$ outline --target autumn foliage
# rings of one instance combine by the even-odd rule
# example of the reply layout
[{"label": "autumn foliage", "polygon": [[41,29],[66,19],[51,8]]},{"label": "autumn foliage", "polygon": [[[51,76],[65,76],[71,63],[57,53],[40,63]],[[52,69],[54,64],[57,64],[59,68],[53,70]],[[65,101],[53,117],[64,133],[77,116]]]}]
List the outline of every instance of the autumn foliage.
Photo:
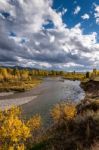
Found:
[{"label": "autumn foliage", "polygon": [[99,142],[99,102],[98,100],[93,102],[88,103],[86,102],[82,103],[82,102],[78,105],[73,104],[69,103],[65,103],[65,102],[57,104],[52,108],[50,112],[52,120],[52,124],[48,128],[42,127],[42,119],[40,115],[36,115],[31,118],[27,120],[22,119],[21,112],[19,108],[18,107],[14,107],[9,110],[5,110],[4,112],[0,112],[0,150],[64,150],[62,149],[69,150],[98,150]]},{"label": "autumn foliage", "polygon": [[25,142],[30,138],[31,138],[34,131],[40,128],[41,124],[41,117],[38,115],[35,116],[26,122],[25,121],[21,119],[21,112],[19,108],[14,107],[9,110],[3,111],[5,112],[0,112],[0,150],[23,150],[27,147],[25,147]]},{"label": "autumn foliage", "polygon": [[53,119],[55,122],[59,121],[63,119],[65,120],[68,119],[72,119],[76,114],[76,109],[74,105],[67,103],[68,104],[64,103],[60,103],[62,104],[56,104],[52,110],[51,111],[51,115]]}]

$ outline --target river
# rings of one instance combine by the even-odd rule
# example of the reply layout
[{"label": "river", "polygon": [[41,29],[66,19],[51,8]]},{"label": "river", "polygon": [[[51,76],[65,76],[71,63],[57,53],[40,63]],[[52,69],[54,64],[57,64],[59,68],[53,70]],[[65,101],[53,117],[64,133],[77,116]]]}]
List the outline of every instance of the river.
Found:
[{"label": "river", "polygon": [[[25,92],[12,94],[7,96],[7,95],[0,97],[1,101],[0,106],[3,104],[5,107],[6,103],[12,103],[13,105],[16,104],[12,102],[16,102],[22,106],[20,107],[22,108],[24,117],[30,117],[34,115],[35,114],[40,114],[43,118],[44,120],[48,121],[49,112],[52,107],[57,103],[61,102],[62,101],[70,101],[70,100],[74,102],[78,102],[78,101],[83,99],[85,95],[85,94],[82,88],[81,90],[80,83],[80,81],[76,81],[64,80],[65,81],[56,78],[56,79],[47,78],[43,80],[45,81],[37,87],[29,91]],[[3,103],[4,101],[4,105]]]}]

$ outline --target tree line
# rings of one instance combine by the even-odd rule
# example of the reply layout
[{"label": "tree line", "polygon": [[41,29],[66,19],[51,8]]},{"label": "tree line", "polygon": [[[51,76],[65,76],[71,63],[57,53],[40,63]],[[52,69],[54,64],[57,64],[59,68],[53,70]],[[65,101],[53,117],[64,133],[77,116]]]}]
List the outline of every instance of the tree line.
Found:
[{"label": "tree line", "polygon": [[13,80],[17,79],[20,80],[24,79],[22,80],[28,79],[32,79],[34,77],[43,76],[41,77],[54,76],[60,76],[61,74],[61,76],[65,73],[62,71],[57,71],[51,70],[51,71],[36,69],[21,69],[15,68],[11,69],[13,68],[8,68],[0,67],[0,81],[6,81],[12,79],[10,80],[15,79]]},{"label": "tree line", "polygon": [[94,78],[99,76],[99,70],[98,70],[94,68],[93,71],[89,72],[86,72],[86,78],[94,79]]},{"label": "tree line", "polygon": [[93,78],[97,76],[99,76],[99,70],[93,69],[93,71],[92,72],[80,73],[74,71],[72,72],[57,71],[53,70],[49,70],[33,69],[24,69],[14,68],[10,68],[0,67],[0,81],[18,80],[30,80],[34,78],[35,77],[48,77],[53,76],[51,77],[61,76],[67,79],[78,79],[82,80],[86,78]]}]

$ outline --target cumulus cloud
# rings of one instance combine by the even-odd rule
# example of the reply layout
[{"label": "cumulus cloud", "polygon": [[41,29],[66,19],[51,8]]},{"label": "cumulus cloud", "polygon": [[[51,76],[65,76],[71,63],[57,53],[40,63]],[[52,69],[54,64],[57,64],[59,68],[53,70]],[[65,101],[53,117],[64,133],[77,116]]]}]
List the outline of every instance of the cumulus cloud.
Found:
[{"label": "cumulus cloud", "polygon": [[80,17],[85,20],[87,19],[87,20],[90,18],[89,14],[84,14],[84,15]]},{"label": "cumulus cloud", "polygon": [[[49,69],[68,70],[85,70],[90,69],[90,66],[94,67],[98,67],[99,57],[99,43],[97,43],[97,35],[95,32],[90,34],[84,34],[81,28],[81,24],[78,24],[70,29],[63,23],[62,16],[67,11],[63,9],[63,12],[56,12],[56,10],[52,9],[52,4],[53,4],[51,0],[15,0],[17,1],[9,0],[4,1],[2,0],[0,2],[0,12],[3,16],[0,16],[0,64],[5,65],[18,65],[30,67],[45,68]],[[44,25],[50,24],[50,22],[53,24],[53,28],[44,28]],[[5,12],[10,14],[6,18]]]},{"label": "cumulus cloud", "polygon": [[74,11],[74,15],[78,14],[80,12],[81,8],[80,6],[77,6]]}]

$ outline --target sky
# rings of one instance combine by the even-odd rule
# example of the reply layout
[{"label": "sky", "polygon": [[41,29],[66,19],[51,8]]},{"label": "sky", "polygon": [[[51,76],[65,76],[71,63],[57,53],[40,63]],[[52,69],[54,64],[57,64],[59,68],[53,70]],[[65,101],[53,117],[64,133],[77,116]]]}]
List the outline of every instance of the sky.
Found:
[{"label": "sky", "polygon": [[18,66],[35,68],[52,70],[77,71],[86,71],[91,70],[95,68],[99,69],[99,0],[0,0],[0,65],[7,66]]}]

